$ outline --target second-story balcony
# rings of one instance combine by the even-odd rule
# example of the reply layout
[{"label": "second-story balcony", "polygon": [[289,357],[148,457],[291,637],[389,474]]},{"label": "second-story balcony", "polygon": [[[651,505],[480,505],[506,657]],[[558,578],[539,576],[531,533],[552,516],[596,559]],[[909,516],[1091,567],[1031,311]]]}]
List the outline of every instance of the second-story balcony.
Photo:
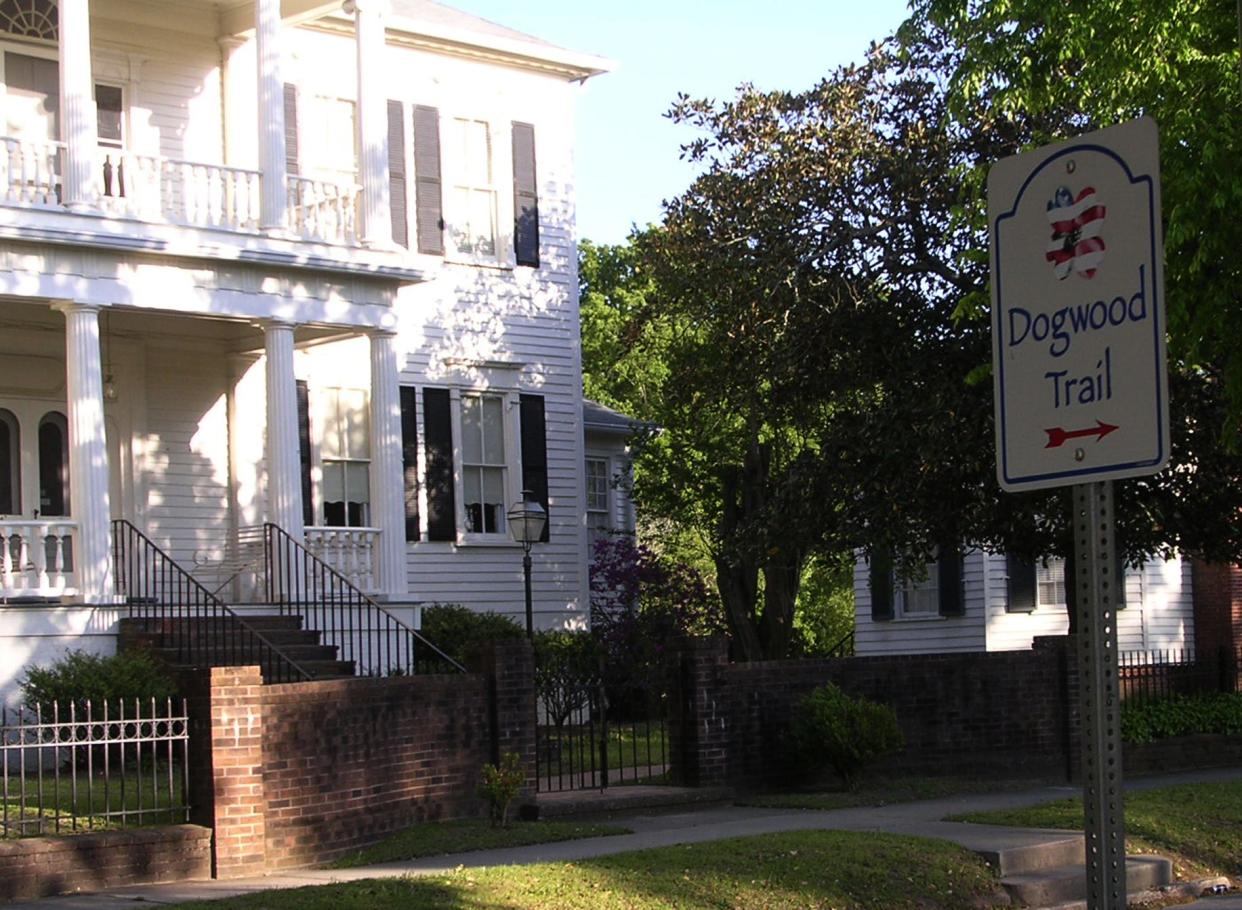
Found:
[{"label": "second-story balcony", "polygon": [[[258,233],[261,223],[262,173],[254,170],[140,154],[102,145],[97,152],[101,170],[94,205],[102,214],[154,223]],[[360,187],[286,174],[286,208],[283,227],[290,237],[322,243],[352,245],[358,243],[358,212]],[[62,209],[65,144],[0,136],[0,197],[5,205],[26,206],[53,211]]]}]

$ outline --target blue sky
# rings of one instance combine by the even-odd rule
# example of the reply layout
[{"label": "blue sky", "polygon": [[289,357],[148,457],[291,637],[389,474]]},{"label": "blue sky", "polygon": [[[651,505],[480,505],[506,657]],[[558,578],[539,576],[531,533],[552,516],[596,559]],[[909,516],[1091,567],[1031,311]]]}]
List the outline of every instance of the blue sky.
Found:
[{"label": "blue sky", "polygon": [[579,236],[611,244],[625,239],[631,225],[660,220],[660,202],[683,191],[695,174],[690,166],[679,160],[679,146],[694,136],[688,128],[675,126],[662,117],[678,92],[720,100],[733,95],[735,87],[746,80],[763,89],[806,89],[837,66],[863,57],[871,41],[889,35],[905,17],[906,0],[623,0],[604,3],[575,0],[441,0],[448,5],[572,49],[597,54],[617,61],[617,70],[588,81],[579,100],[577,150]]}]

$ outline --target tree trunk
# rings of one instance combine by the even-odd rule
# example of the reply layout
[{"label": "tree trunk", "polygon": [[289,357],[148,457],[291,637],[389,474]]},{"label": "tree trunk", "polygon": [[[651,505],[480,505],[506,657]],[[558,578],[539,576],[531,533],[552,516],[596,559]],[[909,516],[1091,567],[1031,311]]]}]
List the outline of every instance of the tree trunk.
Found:
[{"label": "tree trunk", "polygon": [[793,639],[793,625],[795,604],[800,584],[803,558],[800,554],[787,554],[783,551],[774,558],[770,558],[763,568],[764,580],[764,608],[759,630],[764,658],[769,659],[782,659],[788,657]]}]

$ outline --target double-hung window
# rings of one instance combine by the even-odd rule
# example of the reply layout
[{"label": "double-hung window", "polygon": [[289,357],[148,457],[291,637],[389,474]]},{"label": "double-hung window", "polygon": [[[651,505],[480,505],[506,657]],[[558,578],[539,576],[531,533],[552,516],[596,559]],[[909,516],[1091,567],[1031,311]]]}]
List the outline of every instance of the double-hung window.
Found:
[{"label": "double-hung window", "polygon": [[504,396],[496,394],[467,392],[462,394],[460,411],[462,488],[466,531],[476,534],[506,534],[507,468]]},{"label": "double-hung window", "polygon": [[321,441],[323,524],[333,527],[364,527],[369,525],[370,517],[369,486],[370,438],[368,394],[364,389],[329,388],[323,390],[323,431]]},{"label": "double-hung window", "polygon": [[1065,608],[1067,602],[1065,576],[1065,560],[1060,558],[1049,558],[1037,562],[1035,573],[1037,607]]},{"label": "double-hung window", "polygon": [[604,537],[612,530],[609,512],[609,496],[610,488],[607,458],[589,457],[586,460],[586,498],[588,531],[592,547],[597,540]]},{"label": "double-hung window", "polygon": [[450,160],[454,162],[454,180],[450,190],[448,227],[452,244],[458,256],[476,259],[494,260],[499,257],[500,243],[496,164],[491,126],[489,121],[454,117],[449,123]]},{"label": "double-hung window", "polygon": [[926,573],[922,577],[896,578],[894,588],[894,603],[898,617],[927,617],[939,615],[938,563],[933,562],[924,567]]}]

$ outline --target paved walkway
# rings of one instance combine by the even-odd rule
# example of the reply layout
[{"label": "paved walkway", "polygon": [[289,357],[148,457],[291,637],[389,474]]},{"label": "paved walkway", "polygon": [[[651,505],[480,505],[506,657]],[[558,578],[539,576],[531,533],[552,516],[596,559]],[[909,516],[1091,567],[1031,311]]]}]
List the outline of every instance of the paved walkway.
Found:
[{"label": "paved walkway", "polygon": [[[208,881],[142,886],[2,905],[3,910],[23,910],[36,907],[69,910],[108,910],[134,907],[135,902],[158,904],[214,899],[272,889],[405,875],[430,875],[465,867],[575,861],[627,851],[786,831],[822,829],[889,832],[943,838],[975,850],[1034,843],[1057,835],[1043,831],[944,822],[940,819],[952,814],[1023,806],[1078,794],[1079,788],[1066,785],[990,794],[977,794],[886,806],[825,811],[783,810],[721,806],[625,816],[618,822],[633,830],[631,834],[504,849],[469,852],[347,870],[308,870],[226,882]],[[1129,789],[1143,789],[1177,783],[1241,778],[1242,768],[1149,777],[1127,783]],[[1199,910],[1242,910],[1242,896],[1234,895],[1203,899],[1182,906]]]}]

